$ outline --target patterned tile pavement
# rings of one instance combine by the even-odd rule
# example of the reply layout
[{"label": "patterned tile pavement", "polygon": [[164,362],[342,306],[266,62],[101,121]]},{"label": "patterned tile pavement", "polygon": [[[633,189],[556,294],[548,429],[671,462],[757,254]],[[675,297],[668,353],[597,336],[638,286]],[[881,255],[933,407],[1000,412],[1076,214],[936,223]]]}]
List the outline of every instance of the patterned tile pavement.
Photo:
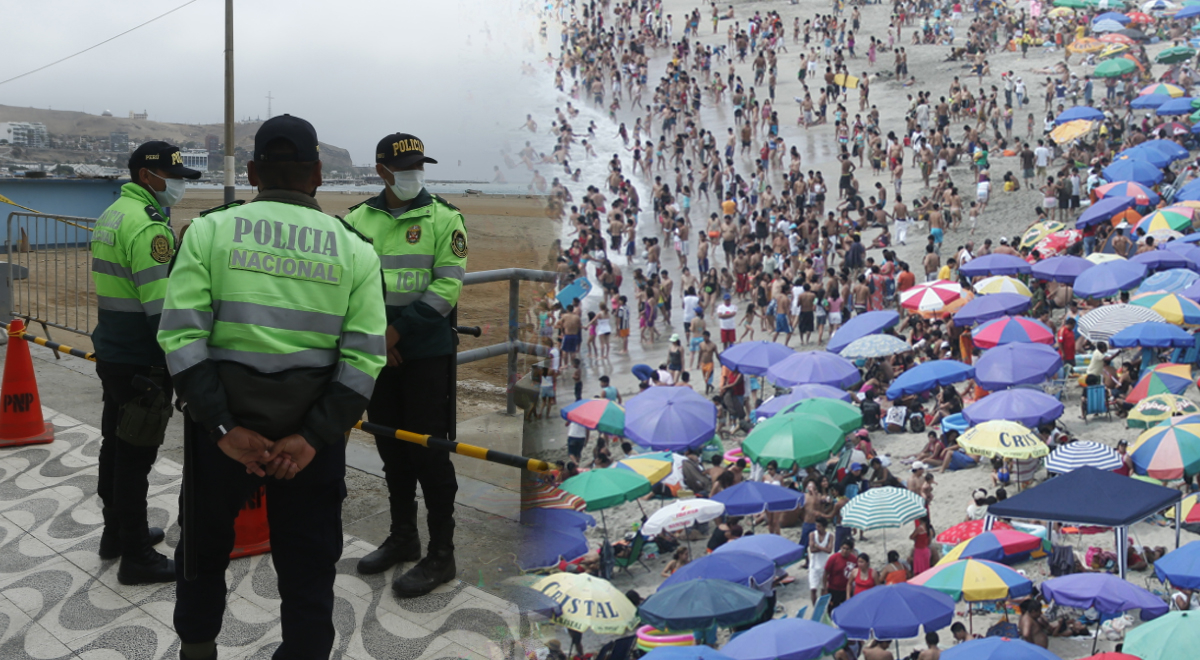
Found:
[{"label": "patterned tile pavement", "polygon": [[[52,444],[0,449],[0,657],[4,660],[58,660],[67,658],[147,660],[177,658],[179,642],[172,628],[175,585],[121,586],[116,579],[118,560],[103,561],[96,555],[103,524],[95,491],[100,435],[98,429],[46,408],[46,418],[56,426],[56,439]],[[516,638],[522,622],[516,607],[462,581],[447,584],[422,599],[396,600],[389,587],[393,573],[362,577],[353,571],[358,558],[375,548],[351,536],[346,536],[336,586],[334,659],[439,660],[446,657],[479,660],[520,660],[526,653]],[[219,644],[222,660],[259,660],[269,658],[280,641],[279,598],[270,555],[232,561],[227,577],[231,592]],[[179,465],[160,458],[150,476],[149,523],[167,530],[163,551],[169,555],[179,536],[176,511],[182,473]]]}]

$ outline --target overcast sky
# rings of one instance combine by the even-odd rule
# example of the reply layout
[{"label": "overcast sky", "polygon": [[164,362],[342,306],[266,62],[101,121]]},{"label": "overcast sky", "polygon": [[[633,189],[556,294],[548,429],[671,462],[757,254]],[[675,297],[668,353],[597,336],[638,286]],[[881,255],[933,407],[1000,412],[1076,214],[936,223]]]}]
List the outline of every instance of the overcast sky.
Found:
[{"label": "overcast sky", "polygon": [[[532,81],[520,75],[520,63],[535,57],[523,49],[524,39],[537,24],[519,0],[235,0],[236,118],[267,118],[267,93],[271,92],[273,114],[290,113],[312,121],[322,141],[349,149],[356,164],[372,161],[376,141],[393,131],[417,134],[440,165],[430,167],[430,178],[485,178],[499,161],[500,131],[510,131],[523,121]],[[74,59],[0,87],[0,98],[4,104],[123,115],[145,109],[153,120],[189,123],[223,122],[224,0],[199,0],[173,14]],[[5,24],[29,29],[8,29],[0,43],[0,81],[93,45],[177,6],[187,0],[123,0],[119,2],[50,0],[6,4]]]}]

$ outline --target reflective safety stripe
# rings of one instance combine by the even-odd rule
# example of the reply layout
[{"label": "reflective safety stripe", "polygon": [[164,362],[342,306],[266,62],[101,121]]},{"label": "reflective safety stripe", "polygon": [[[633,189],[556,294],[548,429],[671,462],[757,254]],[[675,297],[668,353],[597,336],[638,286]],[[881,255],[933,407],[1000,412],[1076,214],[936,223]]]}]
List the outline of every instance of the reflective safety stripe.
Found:
[{"label": "reflective safety stripe", "polygon": [[428,269],[433,267],[434,263],[434,256],[421,254],[409,254],[405,255],[380,255],[381,268],[385,270],[398,269]]},{"label": "reflective safety stripe", "polygon": [[206,332],[211,331],[214,317],[213,312],[203,312],[191,309],[164,309],[159,323],[159,330],[183,330],[198,329]]},{"label": "reflective safety stripe", "polygon": [[163,297],[155,300],[149,301],[141,305],[142,311],[146,314],[150,316],[158,315],[162,313],[165,300]]},{"label": "reflective safety stripe", "polygon": [[198,339],[171,352],[166,354],[166,360],[169,371],[172,375],[176,375],[209,358],[208,346],[206,339]]},{"label": "reflective safety stripe", "polygon": [[338,362],[340,355],[336,349],[308,349],[282,354],[242,351],[224,348],[210,347],[209,352],[213,360],[237,362],[263,373],[273,373],[293,369],[332,366]]},{"label": "reflective safety stripe", "polygon": [[385,304],[393,306],[406,306],[415,302],[421,298],[423,292],[397,292],[387,291],[385,294]]},{"label": "reflective safety stripe", "polygon": [[[140,301],[134,298],[118,298],[98,295],[97,298],[98,309],[110,311],[127,312],[148,313],[143,307]],[[160,311],[162,302],[160,299],[159,304]]]},{"label": "reflective safety stripe", "polygon": [[385,339],[383,335],[371,334],[355,332],[346,332],[341,335],[340,348],[344,350],[355,350],[372,355],[382,356],[386,355]]},{"label": "reflective safety stripe", "polygon": [[443,316],[447,316],[453,307],[443,298],[432,291],[426,291],[421,296],[419,300],[426,303],[436,311]]},{"label": "reflective safety stripe", "polygon": [[434,279],[445,278],[463,280],[465,276],[465,268],[460,266],[445,266],[441,267],[432,268],[432,275]]},{"label": "reflective safety stripe", "polygon": [[132,278],[136,286],[144,286],[153,282],[167,278],[169,273],[169,264],[162,264],[150,268],[144,269],[133,274]]},{"label": "reflective safety stripe", "polygon": [[343,320],[341,316],[327,313],[290,309],[255,303],[236,301],[223,301],[213,300],[212,304],[217,321],[223,322],[247,324],[286,330],[318,332],[329,335],[340,335]]},{"label": "reflective safety stripe", "polygon": [[348,362],[340,361],[335,371],[333,381],[342,384],[367,399],[371,398],[376,379]]},{"label": "reflective safety stripe", "polygon": [[134,277],[131,269],[116,263],[97,258],[93,258],[92,267],[92,272],[121,278],[132,281]]}]

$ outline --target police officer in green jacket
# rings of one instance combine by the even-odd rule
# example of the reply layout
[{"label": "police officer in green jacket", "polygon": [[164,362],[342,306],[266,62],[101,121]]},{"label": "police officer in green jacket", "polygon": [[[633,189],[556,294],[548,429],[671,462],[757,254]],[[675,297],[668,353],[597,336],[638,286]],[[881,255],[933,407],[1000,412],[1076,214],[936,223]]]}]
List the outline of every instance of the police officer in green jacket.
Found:
[{"label": "police officer in green jacket", "polygon": [[162,141],[150,141],[137,148],[129,159],[130,181],[122,186],[120,197],[97,219],[92,238],[92,272],[99,310],[93,339],[103,393],[102,434],[97,491],[103,505],[104,530],[98,551],[102,559],[121,558],[117,579],[127,585],[174,581],[174,563],[152,547],[165,538],[162,529],[148,527],[147,510],[148,475],[162,443],[170,413],[171,380],[166,371],[164,355],[156,337],[175,240],[167,218],[168,208],[178,203],[184,195],[184,180],[200,178],[200,172],[184,167],[179,148]]},{"label": "police officer in green jacket", "polygon": [[[424,189],[424,165],[438,162],[425,156],[423,142],[411,134],[396,133],[381,139],[376,148],[376,170],[387,186],[379,195],[351,209],[345,220],[370,239],[381,260],[387,317],[388,363],[379,376],[367,416],[372,423],[443,438],[451,432],[453,415],[450,369],[456,353],[451,318],[462,288],[468,249],[463,216],[458,209]],[[401,562],[421,561],[393,581],[394,591],[401,597],[420,597],[457,575],[453,552],[454,500],[458,488],[454,468],[448,453],[377,434],[376,442],[384,467],[391,511],[391,535],[377,550],[358,561],[359,573],[380,573]],[[423,560],[417,525],[416,485],[420,483],[428,512],[429,544]]]},{"label": "police officer in green jacket", "polygon": [[304,119],[283,115],[268,120],[258,129],[248,175],[260,192],[252,202],[208,211],[190,225],[170,277],[158,337],[185,408],[185,432],[195,441],[192,451],[192,519],[185,524],[176,564],[197,567],[194,581],[179,571],[174,618],[184,660],[214,659],[226,602],[225,574],[235,539],[234,520],[246,499],[265,482],[273,561],[281,597],[282,643],[274,653],[277,658],[329,658],[335,636],[333,621],[335,568],[343,546],[341,507],[345,494],[345,444],[347,431],[361,418],[386,357],[379,259],[365,239],[347,225],[321,211],[313,194],[322,181],[316,130]]}]

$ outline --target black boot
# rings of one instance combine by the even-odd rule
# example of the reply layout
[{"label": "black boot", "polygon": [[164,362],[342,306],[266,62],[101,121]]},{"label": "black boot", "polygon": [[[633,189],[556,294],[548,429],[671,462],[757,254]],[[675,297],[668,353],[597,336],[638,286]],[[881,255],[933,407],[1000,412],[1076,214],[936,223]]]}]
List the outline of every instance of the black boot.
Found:
[{"label": "black boot", "polygon": [[[102,560],[110,560],[119,558],[122,555],[119,534],[115,528],[106,524],[105,529],[100,540],[99,555]],[[162,542],[165,538],[165,533],[163,529],[151,526],[148,530],[148,545],[153,546]]]},{"label": "black boot", "polygon": [[393,520],[390,535],[377,549],[361,558],[356,566],[359,574],[375,574],[384,572],[399,563],[417,561],[421,556],[420,541],[416,525],[417,511],[417,504],[414,502],[399,511],[396,505],[392,505]]},{"label": "black boot", "polygon": [[453,519],[447,524],[443,524],[436,528],[430,527],[430,541],[426,557],[404,574],[395,578],[393,582],[393,590],[400,598],[416,598],[427,594],[439,586],[456,578],[457,572],[453,551]]},{"label": "black boot", "polygon": [[134,585],[174,582],[176,578],[174,561],[168,558],[147,545],[141,552],[133,553],[125,553],[122,557],[117,576],[120,584],[129,586]]}]

